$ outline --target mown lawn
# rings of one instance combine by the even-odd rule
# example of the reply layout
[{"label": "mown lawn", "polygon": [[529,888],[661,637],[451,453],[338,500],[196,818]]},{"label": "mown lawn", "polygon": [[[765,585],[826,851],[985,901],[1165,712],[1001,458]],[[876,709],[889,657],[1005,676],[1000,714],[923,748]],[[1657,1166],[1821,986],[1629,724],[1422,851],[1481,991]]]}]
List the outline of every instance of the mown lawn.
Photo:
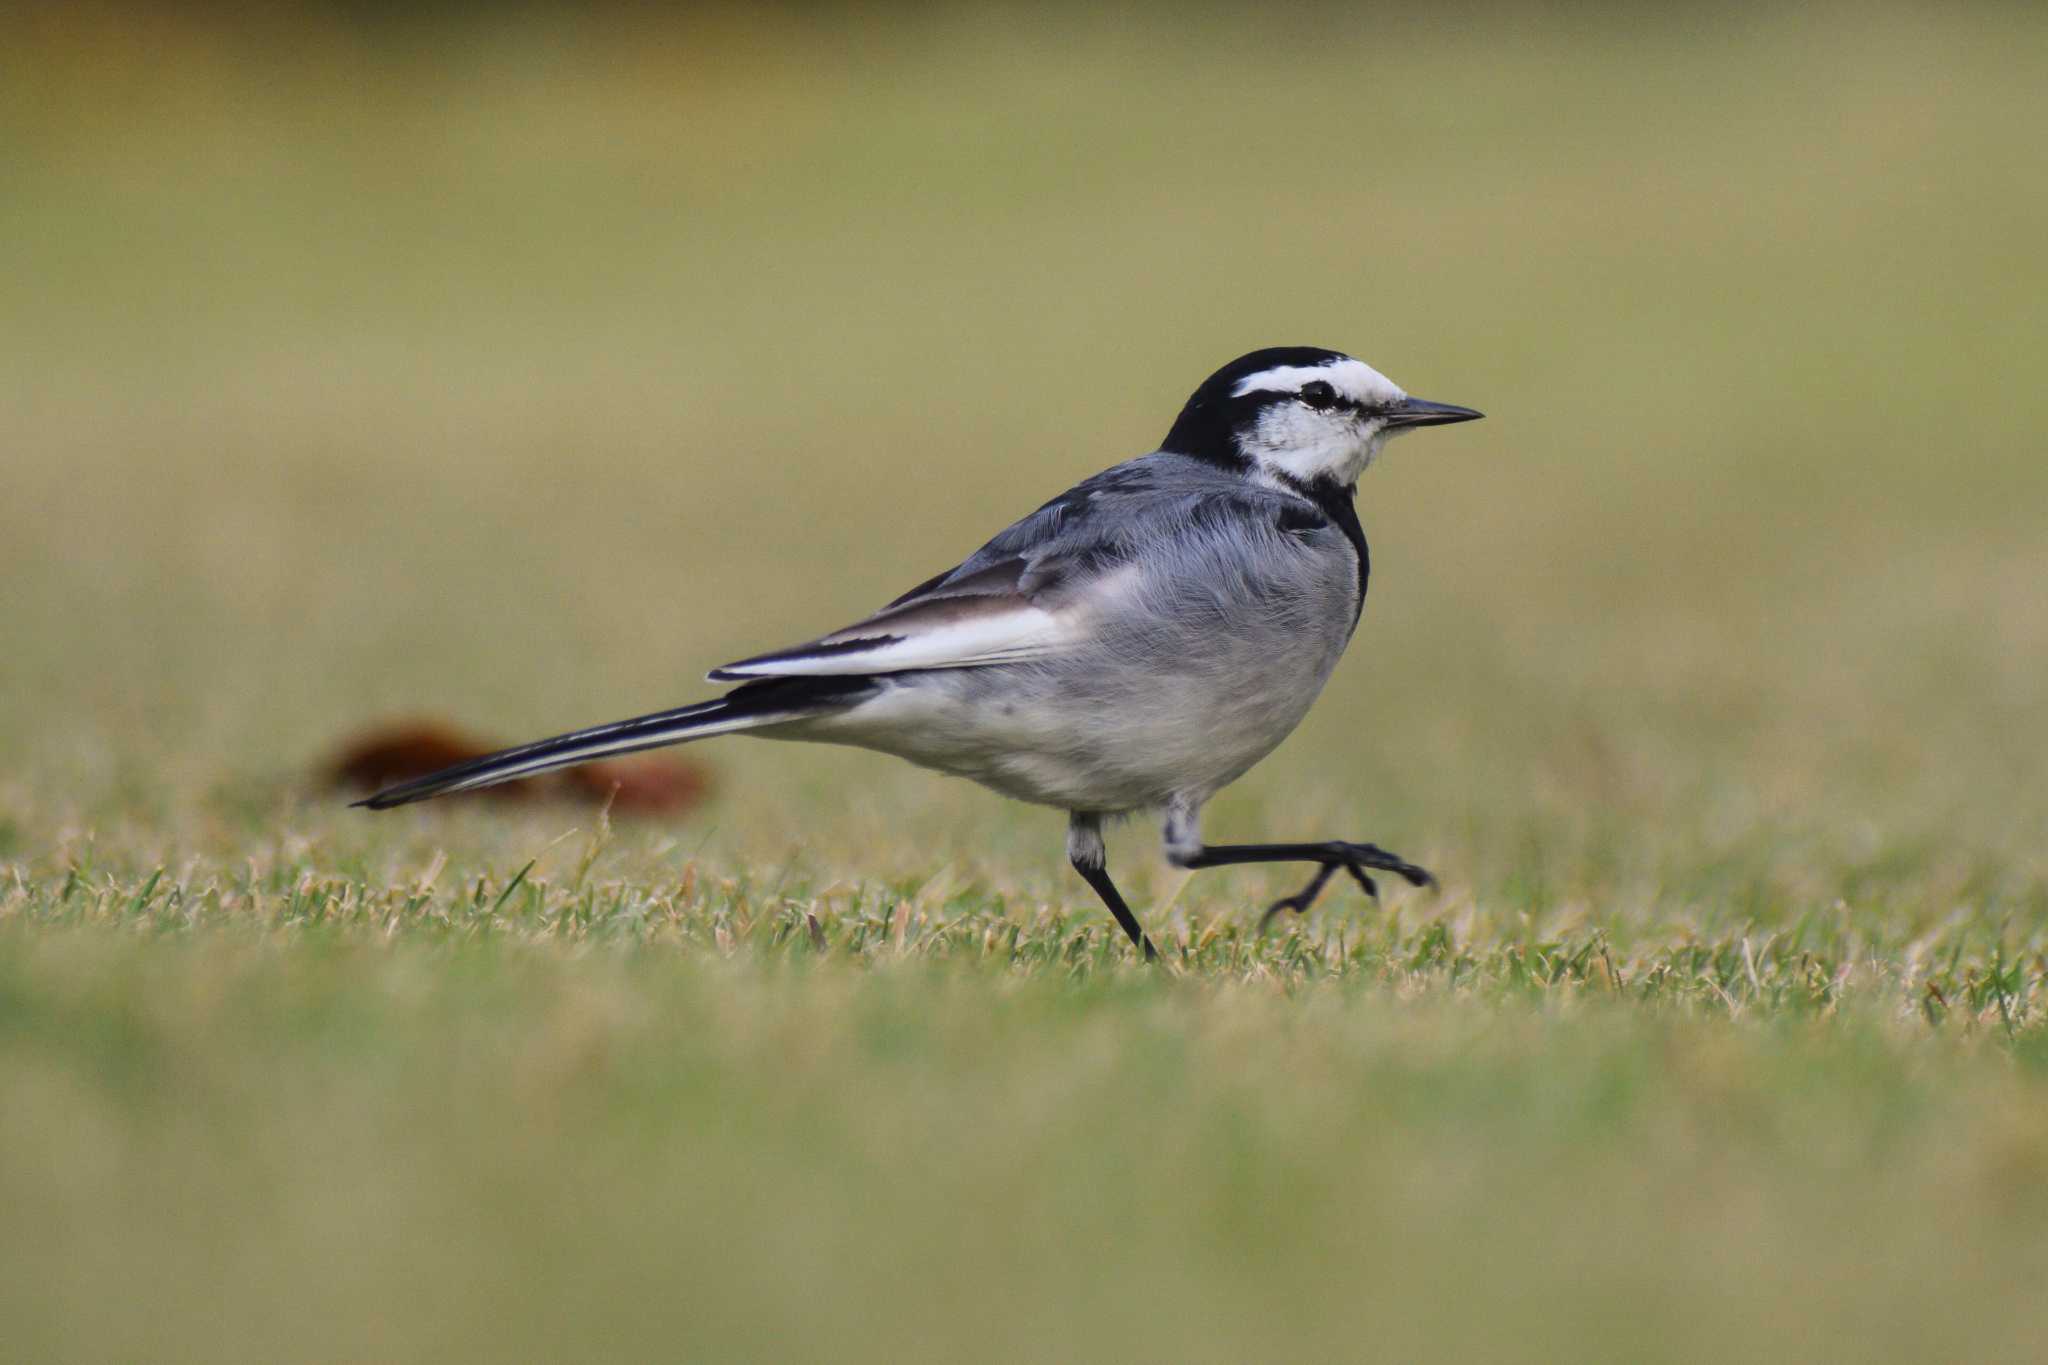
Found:
[{"label": "mown lawn", "polygon": [[[2022,9],[1898,9],[1847,16],[1457,18],[969,16],[474,20],[418,25],[253,18],[237,28],[50,11],[0,37],[0,1340],[20,1360],[751,1358],[2027,1359],[2038,1351],[2048,1257],[2048,686],[2048,386],[2042,385],[2048,25]],[[689,700],[705,667],[853,620],[1081,475],[1151,445],[1197,379],[1243,349],[1293,341],[1351,348],[1419,393],[1486,409],[1489,420],[1397,446],[1361,490],[1375,573],[1361,635],[1303,732],[1211,808],[1213,838],[1370,837],[1438,871],[1439,892],[1333,890],[1306,920],[1255,930],[1293,871],[1171,872],[1144,822],[1112,835],[1112,866],[1167,956],[1146,972],[1063,861],[1060,820],[871,756],[728,740],[698,748],[716,792],[687,817],[651,822],[560,804],[353,811],[311,776],[341,738],[378,719],[427,714],[512,740]]]}]

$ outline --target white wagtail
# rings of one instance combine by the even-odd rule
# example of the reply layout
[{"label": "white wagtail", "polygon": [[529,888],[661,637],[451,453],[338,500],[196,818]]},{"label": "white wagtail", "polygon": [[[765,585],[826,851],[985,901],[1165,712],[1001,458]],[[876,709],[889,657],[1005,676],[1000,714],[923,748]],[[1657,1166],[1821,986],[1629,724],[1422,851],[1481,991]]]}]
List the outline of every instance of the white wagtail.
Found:
[{"label": "white wagtail", "polygon": [[1356,481],[1390,437],[1417,427],[1474,420],[1476,410],[1413,398],[1361,361],[1320,348],[1274,348],[1250,353],[1217,371],[1192,394],[1159,449],[1094,475],[1003,531],[957,566],[922,583],[866,619],[813,641],[716,668],[709,679],[739,685],[715,700],[569,733],[488,756],[377,793],[359,804],[380,809],[535,774],[600,757],[734,732],[862,746],[969,779],[1020,800],[1068,810],[1068,857],[1148,961],[1157,953],[1106,873],[1103,817],[1160,809],[1167,857],[1183,869],[1282,861],[1318,865],[1307,886],[1268,909],[1304,911],[1340,867],[1376,897],[1375,870],[1428,886],[1430,873],[1372,844],[1341,841],[1205,846],[1198,830],[1202,804],[1272,751],[1299,723],[1337,663],[1361,615],[1368,582],[1368,547],[1354,505]]}]

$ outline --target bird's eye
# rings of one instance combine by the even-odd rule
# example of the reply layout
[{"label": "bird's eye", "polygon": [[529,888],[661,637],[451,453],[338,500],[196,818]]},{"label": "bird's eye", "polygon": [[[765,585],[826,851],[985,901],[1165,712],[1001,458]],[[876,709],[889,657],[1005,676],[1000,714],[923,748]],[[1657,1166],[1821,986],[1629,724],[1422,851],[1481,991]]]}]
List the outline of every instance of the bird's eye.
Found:
[{"label": "bird's eye", "polygon": [[1310,407],[1319,410],[1324,410],[1334,406],[1337,400],[1336,392],[1331,384],[1325,381],[1317,380],[1303,385],[1299,392],[1300,399]]}]

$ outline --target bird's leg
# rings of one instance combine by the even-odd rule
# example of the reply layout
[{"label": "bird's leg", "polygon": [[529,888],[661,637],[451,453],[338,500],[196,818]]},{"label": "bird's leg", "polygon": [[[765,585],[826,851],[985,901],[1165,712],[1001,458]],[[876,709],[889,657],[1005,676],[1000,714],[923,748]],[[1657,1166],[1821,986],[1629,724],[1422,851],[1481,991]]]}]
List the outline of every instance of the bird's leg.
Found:
[{"label": "bird's leg", "polygon": [[1157,961],[1158,954],[1106,872],[1106,850],[1101,831],[1100,815],[1092,813],[1075,812],[1071,814],[1068,836],[1068,851],[1071,864],[1097,894],[1147,963]]},{"label": "bird's leg", "polygon": [[1377,899],[1378,889],[1371,871],[1391,872],[1418,887],[1434,886],[1435,878],[1422,868],[1372,844],[1337,841],[1275,844],[1203,845],[1199,834],[1197,805],[1176,802],[1168,807],[1165,830],[1167,854],[1175,865],[1192,870],[1239,864],[1285,862],[1313,862],[1320,866],[1303,890],[1274,902],[1261,918],[1261,929],[1280,911],[1305,912],[1339,869],[1346,871],[1370,897]]}]

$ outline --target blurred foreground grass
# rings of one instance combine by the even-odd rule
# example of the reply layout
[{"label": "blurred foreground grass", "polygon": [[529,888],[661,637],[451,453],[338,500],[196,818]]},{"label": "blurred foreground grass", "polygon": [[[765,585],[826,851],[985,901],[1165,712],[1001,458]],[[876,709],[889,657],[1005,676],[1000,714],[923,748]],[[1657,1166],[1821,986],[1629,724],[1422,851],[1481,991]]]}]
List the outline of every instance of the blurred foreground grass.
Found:
[{"label": "blurred foreground grass", "polygon": [[1957,1038],[1907,1040],[1882,1018],[1728,1025],[1586,1000],[1566,1010],[1119,975],[1082,984],[898,963],[870,972],[745,960],[686,971],[651,955],[542,956],[331,940],[292,948],[54,936],[0,954],[0,1062],[5,1064],[0,1269],[11,1349],[25,1359],[861,1358],[1684,1358],[2025,1359],[2039,1338],[2048,1170],[2048,1082],[2033,1044],[2018,1057]]},{"label": "blurred foreground grass", "polygon": [[[0,1316],[23,1359],[687,1354],[1654,1357],[2018,1358],[2040,1336],[2048,951],[2048,656],[2043,265],[2048,21],[1989,7],[1654,19],[1475,11],[1460,19],[971,17],[516,21],[423,28],[234,30],[50,8],[0,42],[0,444]],[[724,793],[688,824],[611,830],[576,810],[347,812],[302,779],[330,743],[375,716],[427,710],[517,738],[686,700],[705,666],[853,619],[1076,477],[1150,445],[1203,373],[1249,347],[1295,341],[1351,348],[1418,392],[1487,409],[1488,422],[1398,445],[1362,490],[1375,582],[1358,643],[1302,734],[1214,807],[1217,838],[1370,836],[1444,873],[1444,891],[1373,908],[1334,893],[1304,925],[1250,934],[1279,874],[1169,875],[1143,827],[1111,852],[1178,973],[1142,977],[1061,857],[1059,821],[860,754],[706,745]]]}]

